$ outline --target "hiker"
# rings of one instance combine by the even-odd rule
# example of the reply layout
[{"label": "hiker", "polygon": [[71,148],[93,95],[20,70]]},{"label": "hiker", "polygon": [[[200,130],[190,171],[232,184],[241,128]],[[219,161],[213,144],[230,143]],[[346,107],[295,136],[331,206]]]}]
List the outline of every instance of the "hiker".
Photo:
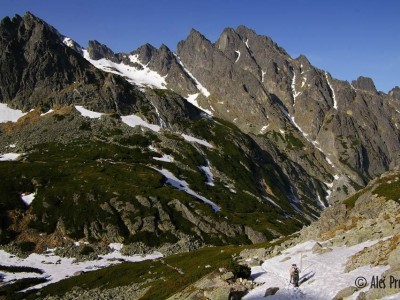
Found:
[{"label": "hiker", "polygon": [[292,266],[290,270],[290,283],[291,283],[296,287],[300,286],[299,285],[299,274],[300,272],[296,264],[292,264]]}]

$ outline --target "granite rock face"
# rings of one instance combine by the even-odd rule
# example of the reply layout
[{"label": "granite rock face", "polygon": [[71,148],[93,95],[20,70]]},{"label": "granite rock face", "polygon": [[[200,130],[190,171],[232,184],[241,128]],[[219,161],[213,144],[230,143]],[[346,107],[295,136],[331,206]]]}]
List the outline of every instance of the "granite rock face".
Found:
[{"label": "granite rock face", "polygon": [[100,72],[84,59],[80,53],[63,44],[63,38],[55,29],[28,12],[22,17],[16,16],[11,20],[5,17],[0,26],[0,49],[2,49],[0,57],[0,102],[8,104],[12,107],[26,111],[39,106],[44,112],[54,107],[73,104],[82,105],[90,109],[105,112],[115,112],[127,114],[132,112],[141,110],[141,106],[147,106],[137,90],[119,76]]},{"label": "granite rock face", "polygon": [[[216,114],[235,123],[244,131],[264,135],[281,130],[294,130],[304,145],[324,154],[338,171],[332,171],[344,174],[352,181],[362,184],[387,170],[392,166],[398,164],[399,134],[396,124],[398,117],[395,111],[399,104],[395,101],[391,101],[389,95],[377,92],[373,82],[370,78],[360,77],[351,84],[347,82],[334,79],[326,72],[313,67],[303,54],[294,60],[268,37],[258,35],[253,31],[241,25],[236,30],[229,28],[225,29],[218,40],[213,44],[197,31],[192,30],[187,39],[179,43],[177,53],[190,71],[212,94],[200,104],[212,108]],[[291,155],[291,159],[296,160],[309,172],[309,168],[299,155]],[[395,90],[390,93],[394,99],[397,94]],[[323,168],[323,163],[319,162],[318,168]]]}]

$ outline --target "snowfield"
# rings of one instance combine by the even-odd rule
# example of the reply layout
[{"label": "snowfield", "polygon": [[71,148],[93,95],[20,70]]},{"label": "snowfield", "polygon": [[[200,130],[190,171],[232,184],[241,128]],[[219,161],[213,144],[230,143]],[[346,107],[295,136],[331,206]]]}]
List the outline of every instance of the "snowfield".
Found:
[{"label": "snowfield", "polygon": [[[355,286],[355,280],[360,276],[365,277],[369,283],[373,275],[380,275],[390,267],[386,266],[380,266],[374,267],[368,266],[364,266],[347,273],[344,272],[346,262],[354,254],[380,241],[380,239],[375,241],[369,241],[350,247],[332,247],[332,251],[322,254],[316,254],[312,253],[312,249],[316,243],[315,241],[309,241],[295,246],[286,250],[281,254],[265,261],[262,265],[252,268],[252,276],[256,282],[264,284],[250,291],[243,299],[274,299],[278,300],[289,299],[304,299],[311,300],[332,299],[338,292],[347,287],[351,286]],[[289,283],[290,278],[289,273],[290,267],[294,263],[301,268],[300,279],[300,285],[297,289]],[[264,297],[266,289],[271,287],[279,287],[278,292],[274,296]],[[345,299],[356,299],[358,294],[369,289],[368,286],[356,292],[350,297]]]},{"label": "snowfield", "polygon": [[[153,131],[158,132],[162,129],[159,125],[151,124],[144,120],[140,117],[136,115],[129,115],[125,116],[121,116],[121,118],[122,122],[131,127],[140,126],[145,127],[152,130]],[[79,111],[82,116],[93,119],[97,119],[101,117],[105,113],[101,113],[93,111],[86,109],[82,106],[75,106],[75,108]]]},{"label": "snowfield", "polygon": [[21,198],[24,203],[28,205],[30,205],[33,201],[35,197],[35,193],[30,193],[32,194],[25,194],[21,195]]},{"label": "snowfield", "polygon": [[157,252],[144,256],[137,255],[133,256],[123,256],[120,251],[123,247],[122,244],[113,243],[109,245],[109,248],[113,250],[111,253],[101,256],[96,260],[80,262],[75,262],[75,258],[66,258],[60,257],[54,254],[55,249],[48,249],[47,254],[38,254],[34,253],[25,258],[20,258],[13,255],[2,250],[0,250],[0,261],[3,266],[26,266],[41,269],[44,274],[18,272],[16,273],[12,273],[0,271],[0,276],[3,277],[2,285],[13,283],[15,280],[23,278],[47,278],[48,281],[31,287],[26,290],[33,289],[37,289],[72,276],[81,272],[85,272],[94,270],[121,263],[121,261],[137,262],[145,260],[156,259],[163,256],[161,253]]},{"label": "snowfield", "polygon": [[186,141],[193,142],[200,144],[209,148],[214,148],[211,144],[204,140],[196,138],[192,136],[184,134],[182,134],[182,136]]},{"label": "snowfield", "polygon": [[96,112],[86,109],[82,106],[75,106],[75,108],[79,111],[82,116],[94,119],[100,118],[103,114],[101,113]]},{"label": "snowfield", "polygon": [[165,154],[163,154],[162,157],[153,157],[154,160],[166,162],[174,162],[174,158],[172,156]]},{"label": "snowfield", "polygon": [[200,106],[197,101],[197,97],[199,96],[199,93],[195,93],[197,94],[191,94],[186,97],[186,100],[190,103],[198,108],[210,116],[214,115],[213,114],[210,110],[205,109]]},{"label": "snowfield", "polygon": [[199,169],[203,171],[207,178],[207,180],[206,184],[210,186],[215,186],[214,181],[213,175],[211,169],[209,165],[210,165],[208,161],[207,160],[208,165],[206,166],[199,166]]},{"label": "snowfield", "polygon": [[135,115],[129,115],[127,116],[122,116],[121,119],[124,123],[131,127],[140,126],[148,128],[152,130],[152,131],[159,132],[161,129],[161,127],[157,125],[151,124],[145,121],[140,117]]},{"label": "snowfield", "polygon": [[24,113],[20,110],[9,108],[7,104],[0,103],[0,123],[3,123],[11,121],[12,122],[17,122],[18,119],[27,114],[25,113]]},{"label": "snowfield", "polygon": [[4,154],[0,154],[0,161],[16,161],[21,155],[22,154],[16,153],[6,153]]},{"label": "snowfield", "polygon": [[137,55],[133,55],[129,56],[130,61],[137,64],[141,65],[142,69],[138,69],[132,66],[127,65],[123,63],[115,63],[111,61],[104,58],[98,60],[94,60],[90,58],[88,51],[85,49],[83,53],[84,58],[97,68],[107,72],[116,74],[122,76],[129,82],[132,84],[135,84],[142,87],[149,86],[160,89],[166,89],[166,83],[165,78],[156,72],[152,70],[145,65],[140,62]]}]

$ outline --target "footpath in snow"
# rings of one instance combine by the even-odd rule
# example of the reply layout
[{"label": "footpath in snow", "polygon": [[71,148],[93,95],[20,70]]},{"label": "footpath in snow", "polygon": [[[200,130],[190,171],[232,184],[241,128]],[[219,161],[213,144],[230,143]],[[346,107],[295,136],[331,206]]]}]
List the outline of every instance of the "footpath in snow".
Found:
[{"label": "footpath in snow", "polygon": [[[332,247],[332,251],[321,254],[313,253],[312,249],[316,242],[314,241],[308,241],[286,250],[281,254],[265,261],[262,265],[252,268],[252,276],[255,282],[263,284],[249,292],[243,299],[274,299],[279,300],[288,299],[304,299],[311,300],[332,299],[338,292],[347,287],[351,286],[355,286],[356,279],[360,276],[367,278],[368,282],[373,276],[380,275],[389,268],[386,266],[380,266],[376,267],[364,266],[347,273],[344,272],[346,262],[351,256],[360,251],[365,247],[369,247],[379,241],[369,241],[350,247]],[[300,285],[297,289],[289,283],[290,277],[289,273],[290,267],[294,263],[302,269],[300,275]],[[278,292],[272,296],[264,297],[266,290],[271,287],[279,287]],[[345,299],[356,299],[359,292],[369,290],[368,286]]]}]

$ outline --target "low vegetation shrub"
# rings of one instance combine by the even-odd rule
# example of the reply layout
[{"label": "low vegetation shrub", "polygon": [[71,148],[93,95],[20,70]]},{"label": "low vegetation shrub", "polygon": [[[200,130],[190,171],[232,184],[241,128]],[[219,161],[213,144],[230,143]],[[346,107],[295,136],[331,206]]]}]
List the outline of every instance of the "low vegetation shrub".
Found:
[{"label": "low vegetation shrub", "polygon": [[233,273],[235,277],[235,278],[239,278],[248,279],[250,276],[251,272],[251,268],[246,265],[242,265],[237,262],[237,261],[233,259],[230,265],[230,269]]}]

